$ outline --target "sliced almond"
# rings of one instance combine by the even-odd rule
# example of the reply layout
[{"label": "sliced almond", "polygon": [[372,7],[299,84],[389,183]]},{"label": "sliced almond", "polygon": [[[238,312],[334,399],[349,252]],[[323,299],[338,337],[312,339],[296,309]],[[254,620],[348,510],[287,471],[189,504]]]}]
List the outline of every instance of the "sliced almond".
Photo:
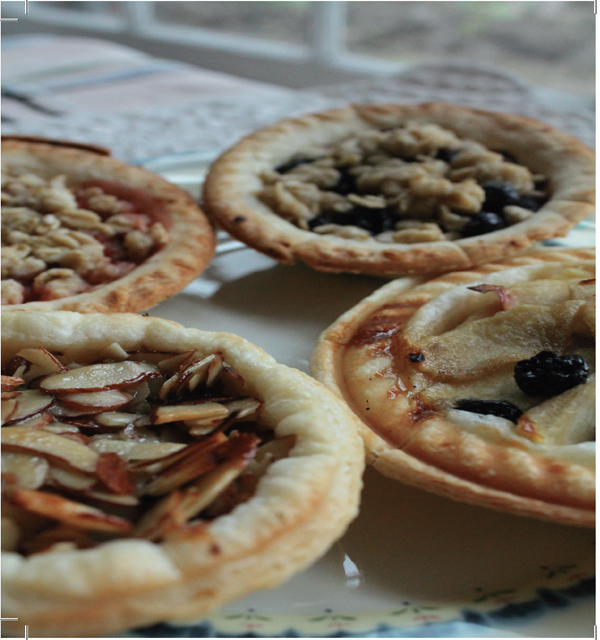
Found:
[{"label": "sliced almond", "polygon": [[194,517],[206,508],[238,477],[249,462],[258,440],[255,436],[245,437],[241,436],[237,438],[233,438],[229,441],[231,458],[200,478],[184,490],[183,497],[176,510],[176,521],[181,524]]},{"label": "sliced almond", "polygon": [[160,500],[140,518],[136,525],[135,532],[136,537],[145,538],[152,541],[156,541],[163,537],[166,532],[177,527],[174,516],[181,501],[183,496],[182,491],[174,491],[164,498]]},{"label": "sliced almond", "polygon": [[206,388],[211,388],[220,376],[224,368],[224,361],[223,357],[221,353],[216,353],[214,358],[211,362],[209,366],[207,378],[206,383]]},{"label": "sliced almond", "polygon": [[191,363],[179,374],[180,380],[179,384],[176,390],[176,395],[179,397],[186,392],[190,392],[194,390],[199,386],[205,384],[208,378],[209,370],[211,365],[218,356],[215,354],[211,354],[205,358]]},{"label": "sliced almond", "polygon": [[[199,385],[206,381],[210,364],[215,359],[216,355],[212,354],[205,358],[201,359],[196,359],[199,354],[195,352],[179,366],[184,366],[183,370],[170,377],[162,386],[159,392],[159,399],[166,400],[170,397],[180,397],[194,389]],[[191,388],[190,383],[193,385]]]},{"label": "sliced almond", "polygon": [[129,355],[117,342],[114,342],[104,349],[102,353],[102,357],[115,361],[119,362],[128,359]]},{"label": "sliced almond", "polygon": [[72,424],[67,423],[63,422],[55,421],[56,422],[51,422],[41,428],[44,430],[53,433],[57,434],[61,434],[69,432],[72,433],[78,433],[79,431],[78,427]]},{"label": "sliced almond", "polygon": [[36,489],[43,486],[47,478],[49,470],[49,464],[47,460],[42,457],[30,455],[26,453],[22,453],[6,451],[2,451],[1,457],[3,474],[11,474],[16,480],[18,488],[29,489]]},{"label": "sliced almond", "polygon": [[163,374],[172,375],[179,371],[181,366],[185,367],[191,362],[193,357],[198,352],[192,351],[181,353],[165,358],[163,353],[163,359],[158,362],[158,367]]},{"label": "sliced almond", "polygon": [[61,403],[69,409],[77,410],[85,410],[89,413],[93,413],[105,411],[114,411],[128,404],[132,400],[132,395],[116,389],[65,395],[60,398]]},{"label": "sliced almond", "polygon": [[206,402],[204,403],[191,403],[172,405],[165,405],[157,407],[151,414],[152,423],[157,425],[170,422],[196,420],[212,421],[227,417],[229,413],[228,409],[221,404],[213,402]]},{"label": "sliced almond", "polygon": [[161,375],[157,368],[149,364],[130,361],[89,365],[74,369],[45,378],[40,385],[42,389],[56,395],[71,394],[115,389],[134,384],[150,377],[155,377]]},{"label": "sliced almond", "polygon": [[224,403],[230,414],[236,414],[236,420],[241,420],[243,419],[250,420],[257,417],[263,404],[262,402],[253,398],[243,398],[226,403]]},{"label": "sliced almond", "polygon": [[43,430],[35,430],[17,427],[5,427],[0,430],[2,446],[9,451],[25,451],[65,463],[74,468],[86,472],[95,472],[98,454],[89,447],[72,439]]},{"label": "sliced almond", "polygon": [[[224,442],[207,446],[206,442],[189,445],[185,456],[176,464],[167,468],[154,480],[147,484],[143,491],[144,495],[164,495],[184,485],[205,473],[211,471],[229,458],[236,456],[240,448],[251,450],[258,442],[257,437],[249,434],[241,434],[234,438],[229,438]],[[217,442],[216,437],[213,442]]]},{"label": "sliced almond", "polygon": [[11,420],[12,416],[16,413],[18,406],[18,402],[17,400],[19,392],[8,392],[6,395],[10,394],[9,397],[3,397],[1,404],[1,421],[2,425]]},{"label": "sliced almond", "polygon": [[43,411],[43,412],[36,414],[33,416],[24,420],[18,422],[18,426],[22,428],[36,429],[40,429],[45,427],[53,422],[53,416],[49,413]]},{"label": "sliced almond", "polygon": [[119,495],[134,495],[136,488],[135,483],[131,474],[128,469],[127,464],[117,453],[111,452],[100,453],[96,468],[96,477],[112,492]]},{"label": "sliced almond", "polygon": [[89,446],[99,453],[115,453],[125,460],[134,460],[149,461],[158,460],[180,451],[188,446],[182,443],[160,442],[142,442],[118,440],[104,438],[102,439],[94,439]]},{"label": "sliced almond", "polygon": [[236,371],[226,364],[224,364],[220,377],[220,381],[223,383],[223,387],[226,392],[234,396],[248,396],[248,390],[247,385],[243,377]]},{"label": "sliced almond", "polygon": [[52,375],[63,372],[67,369],[59,362],[57,358],[44,348],[39,347],[37,348],[26,348],[19,351],[16,355],[26,360],[31,364],[26,374],[23,376],[26,383],[38,377]]},{"label": "sliced almond", "polygon": [[89,475],[80,473],[74,470],[65,469],[57,467],[51,467],[49,475],[49,480],[51,484],[60,488],[68,489],[76,491],[84,491],[92,487],[96,482],[96,478]]},{"label": "sliced almond", "polygon": [[70,500],[58,495],[42,491],[24,490],[20,489],[15,492],[12,499],[15,504],[26,510],[64,523],[80,529],[102,531],[123,535],[133,530],[133,525],[128,520],[105,513],[98,509]]},{"label": "sliced almond", "polygon": [[132,361],[143,362],[149,363],[158,367],[161,372],[164,373],[170,374],[170,371],[165,371],[160,367],[160,363],[166,359],[169,359],[173,354],[168,352],[158,351],[134,351],[128,353],[128,359]]},{"label": "sliced almond", "polygon": [[46,530],[33,537],[23,542],[22,547],[26,553],[31,554],[54,550],[58,550],[56,545],[61,545],[67,543],[71,544],[73,548],[78,548],[83,549],[95,546],[85,531],[62,524]]},{"label": "sliced almond", "polygon": [[86,491],[84,495],[86,499],[90,499],[109,504],[126,507],[133,507],[139,505],[139,500],[135,495],[127,494],[119,494],[101,491]]},{"label": "sliced almond", "polygon": [[3,424],[9,424],[21,421],[31,417],[49,408],[53,401],[52,397],[36,389],[28,389],[17,393],[20,394],[15,398],[16,406],[7,419]]},{"label": "sliced almond", "polygon": [[7,363],[2,368],[7,376],[11,377],[22,378],[29,368],[30,367],[30,363],[24,359],[19,357],[14,357]]},{"label": "sliced almond", "polygon": [[101,426],[109,428],[124,428],[133,423],[139,418],[143,416],[140,415],[142,414],[112,411],[107,411],[93,416],[94,420]]},{"label": "sliced almond", "polygon": [[1,391],[10,391],[16,388],[21,385],[25,382],[23,378],[19,377],[13,377],[9,376],[1,375]]}]

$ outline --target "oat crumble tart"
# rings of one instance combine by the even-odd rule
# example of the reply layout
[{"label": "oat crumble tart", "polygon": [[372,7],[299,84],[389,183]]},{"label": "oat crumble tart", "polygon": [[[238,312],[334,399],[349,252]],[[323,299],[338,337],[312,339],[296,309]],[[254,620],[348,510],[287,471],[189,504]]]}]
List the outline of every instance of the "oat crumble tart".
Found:
[{"label": "oat crumble tart", "polygon": [[361,430],[369,462],[386,476],[462,501],[566,524],[593,527],[595,520],[595,251],[586,249],[539,250],[525,256],[428,279],[424,277],[400,278],[390,282],[338,319],[320,338],[311,363],[312,374],[348,403],[362,421]]},{"label": "oat crumble tart", "polygon": [[521,253],[538,241],[565,235],[571,227],[594,211],[594,154],[585,144],[544,124],[519,116],[487,112],[452,105],[433,104],[352,106],[283,121],[250,135],[220,157],[211,169],[205,185],[204,198],[208,214],[230,234],[284,263],[303,261],[318,270],[390,275],[433,273],[460,269]]},{"label": "oat crumble tart", "polygon": [[312,378],[276,363],[266,353],[234,335],[189,330],[166,320],[135,315],[40,312],[9,314],[3,318],[2,383],[2,529],[3,615],[25,620],[35,635],[98,635],[163,621],[181,622],[199,618],[217,606],[252,591],[275,586],[317,559],[343,532],[357,511],[364,457],[355,418],[348,408]]},{"label": "oat crumble tart", "polygon": [[145,170],[124,164],[95,150],[49,141],[2,138],[2,309],[62,309],[82,311],[134,311],[147,308],[180,290],[204,269],[214,252],[214,233],[204,214],[186,193]]}]

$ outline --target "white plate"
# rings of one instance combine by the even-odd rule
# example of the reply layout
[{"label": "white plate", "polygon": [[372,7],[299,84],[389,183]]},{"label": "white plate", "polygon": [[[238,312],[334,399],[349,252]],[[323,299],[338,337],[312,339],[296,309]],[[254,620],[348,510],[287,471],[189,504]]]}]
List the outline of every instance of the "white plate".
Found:
[{"label": "white plate", "polygon": [[[554,637],[592,637],[594,633],[594,532],[522,518],[451,501],[392,481],[371,470],[367,470],[360,514],[344,536],[319,563],[274,591],[260,592],[231,604],[194,626],[178,628],[163,624],[137,631],[135,635],[160,637],[277,636],[314,637],[354,635],[380,637],[478,637],[489,636]],[[260,254],[223,238],[220,252],[202,276],[176,296],[151,309],[151,315],[170,319],[192,328],[233,332],[260,346],[282,363],[308,372],[309,360],[319,334],[341,314],[383,284],[381,280],[361,276],[321,274],[302,266],[285,267]],[[210,154],[185,154],[148,161],[144,165],[197,194]],[[594,231],[582,228],[586,241]]]}]

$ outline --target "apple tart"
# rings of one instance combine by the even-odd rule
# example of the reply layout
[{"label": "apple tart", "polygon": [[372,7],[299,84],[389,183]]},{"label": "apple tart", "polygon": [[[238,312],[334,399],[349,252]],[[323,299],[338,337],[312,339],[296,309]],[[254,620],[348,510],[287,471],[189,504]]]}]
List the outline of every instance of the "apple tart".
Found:
[{"label": "apple tart", "polygon": [[61,312],[11,313],[3,318],[2,383],[2,615],[19,618],[19,625],[4,622],[4,630],[20,636],[23,623],[37,636],[107,634],[162,621],[181,622],[195,620],[223,603],[257,589],[274,587],[315,560],[340,536],[357,512],[364,456],[354,414],[313,378],[278,364],[264,352],[234,335],[189,330],[167,320],[124,314],[84,314]]},{"label": "apple tart", "polygon": [[481,111],[442,103],[351,106],[282,121],[248,136],[220,157],[212,167],[205,184],[204,201],[208,214],[233,236],[287,265],[299,260],[318,270],[389,276],[438,273],[462,269],[525,252],[534,242],[565,235],[572,226],[594,212],[594,153],[583,143],[542,123],[519,116]]},{"label": "apple tart", "polygon": [[99,149],[47,140],[2,138],[2,304],[4,309],[99,311],[135,311],[147,308],[179,291],[203,270],[213,255],[215,243],[213,230],[203,213],[185,192],[148,171],[119,162]]},{"label": "apple tart", "polygon": [[593,250],[545,250],[536,250],[524,256],[434,278],[414,277],[400,278],[382,287],[336,321],[320,338],[312,361],[313,374],[346,401],[362,421],[361,430],[369,462],[385,475],[458,500],[568,524],[593,526],[595,511],[595,258]]}]

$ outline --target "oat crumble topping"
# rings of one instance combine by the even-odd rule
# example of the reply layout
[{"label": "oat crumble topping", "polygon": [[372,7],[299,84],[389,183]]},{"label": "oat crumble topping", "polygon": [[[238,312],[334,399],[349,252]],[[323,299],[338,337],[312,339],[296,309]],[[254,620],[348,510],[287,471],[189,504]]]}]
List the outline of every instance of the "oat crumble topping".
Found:
[{"label": "oat crumble topping", "polygon": [[532,174],[529,169],[473,140],[461,139],[452,132],[434,124],[408,123],[404,126],[386,130],[370,130],[337,143],[319,157],[297,157],[285,164],[262,173],[263,187],[257,196],[277,214],[304,230],[361,240],[374,239],[383,243],[412,243],[451,240],[488,233],[528,219],[544,204],[548,195],[543,189],[546,177]]},{"label": "oat crumble topping", "polygon": [[160,222],[153,222],[148,214],[138,210],[135,204],[105,192],[101,186],[68,187],[64,175],[47,179],[31,174],[16,175],[2,174],[2,304],[18,304],[36,300],[45,301],[66,297],[87,291],[122,277],[165,245],[168,240],[168,233]]}]

